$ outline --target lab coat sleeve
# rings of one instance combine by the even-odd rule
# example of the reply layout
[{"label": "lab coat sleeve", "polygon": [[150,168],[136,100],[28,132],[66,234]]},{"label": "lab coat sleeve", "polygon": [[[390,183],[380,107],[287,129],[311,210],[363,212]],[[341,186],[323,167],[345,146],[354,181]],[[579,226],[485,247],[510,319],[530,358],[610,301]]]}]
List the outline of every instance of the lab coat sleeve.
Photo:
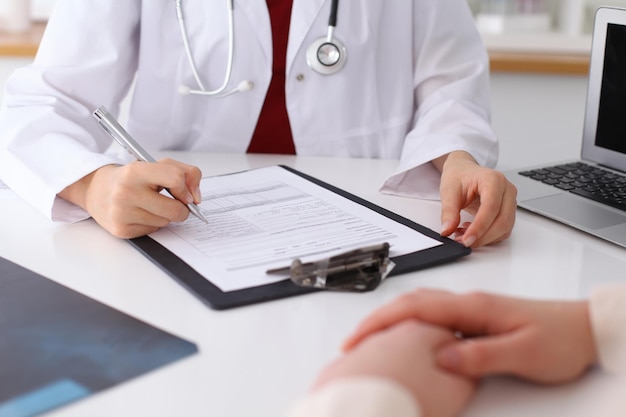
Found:
[{"label": "lab coat sleeve", "polygon": [[287,414],[287,417],[342,417],[347,416],[370,417],[418,417],[422,415],[419,405],[414,401],[413,397],[407,389],[396,383],[382,378],[366,377],[362,378],[348,378],[335,381],[311,393],[294,404]]},{"label": "lab coat sleeve", "polygon": [[2,110],[0,114],[0,179],[50,219],[62,221],[76,221],[88,217],[86,212],[57,197],[57,193],[89,173],[106,164],[121,163],[120,158],[105,152],[112,141],[100,130],[90,114],[99,106],[104,104],[112,114],[117,114],[120,102],[130,88],[137,65],[139,26],[141,1],[110,1],[58,0],[33,64],[16,71],[7,82]]},{"label": "lab coat sleeve", "polygon": [[599,357],[599,361],[602,367],[609,372],[626,376],[626,284],[608,285],[594,289],[590,297],[590,316]]},{"label": "lab coat sleeve", "polygon": [[490,123],[489,63],[487,55],[466,1],[449,1],[417,2],[415,21],[418,53],[415,58],[414,90],[417,109],[412,129],[407,135],[397,170],[381,187],[382,192],[422,198],[438,198],[440,174],[430,161],[453,151],[467,151],[480,165],[492,167],[497,163],[498,142]]}]

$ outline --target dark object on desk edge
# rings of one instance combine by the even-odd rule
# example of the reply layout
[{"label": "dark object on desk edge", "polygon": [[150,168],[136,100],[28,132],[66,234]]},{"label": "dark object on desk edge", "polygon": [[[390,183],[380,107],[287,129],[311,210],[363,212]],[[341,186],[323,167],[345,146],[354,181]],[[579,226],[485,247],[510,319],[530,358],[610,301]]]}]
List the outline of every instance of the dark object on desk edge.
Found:
[{"label": "dark object on desk edge", "polygon": [[196,345],[141,321],[0,257],[0,332],[2,338],[0,352],[0,416],[35,416],[99,392],[197,352]]},{"label": "dark object on desk edge", "polygon": [[[234,291],[224,292],[209,281],[210,277],[205,278],[177,256],[148,236],[128,240],[132,245],[165,272],[188,289],[203,302],[213,309],[220,310],[248,305],[303,294],[314,292],[321,290],[298,286],[288,279],[283,281]],[[388,277],[394,276],[448,262],[470,254],[470,249],[421,225],[339,188],[289,167],[281,165],[279,166],[293,173],[333,192],[368,208],[440,242],[444,244],[429,249],[391,258],[395,265]]]}]

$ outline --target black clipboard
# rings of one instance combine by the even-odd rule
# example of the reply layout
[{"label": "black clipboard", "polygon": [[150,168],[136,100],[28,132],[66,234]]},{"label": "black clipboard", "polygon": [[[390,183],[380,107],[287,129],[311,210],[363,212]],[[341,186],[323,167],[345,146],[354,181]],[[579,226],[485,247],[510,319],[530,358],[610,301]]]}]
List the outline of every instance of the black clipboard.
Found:
[{"label": "black clipboard", "polygon": [[[169,275],[189,290],[203,302],[213,309],[220,310],[263,302],[318,291],[320,290],[298,286],[288,279],[274,283],[238,290],[225,292],[210,282],[210,277],[204,277],[173,253],[148,236],[128,240],[132,245]],[[350,200],[370,209],[442,243],[442,245],[408,254],[391,258],[396,265],[388,277],[429,267],[451,261],[470,254],[470,249],[421,225],[339,188],[287,166],[278,166]]]}]

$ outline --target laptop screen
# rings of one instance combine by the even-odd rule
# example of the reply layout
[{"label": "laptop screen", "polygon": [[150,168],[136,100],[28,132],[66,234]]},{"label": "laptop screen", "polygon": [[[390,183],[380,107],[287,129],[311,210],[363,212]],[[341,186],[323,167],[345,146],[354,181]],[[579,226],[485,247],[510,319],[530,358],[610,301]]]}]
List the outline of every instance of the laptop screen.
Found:
[{"label": "laptop screen", "polygon": [[610,23],[607,28],[603,71],[595,142],[596,146],[626,154],[626,31],[626,26]]},{"label": "laptop screen", "polygon": [[583,132],[582,160],[603,165],[626,173],[626,9],[601,7],[596,11],[591,50],[585,118]]}]

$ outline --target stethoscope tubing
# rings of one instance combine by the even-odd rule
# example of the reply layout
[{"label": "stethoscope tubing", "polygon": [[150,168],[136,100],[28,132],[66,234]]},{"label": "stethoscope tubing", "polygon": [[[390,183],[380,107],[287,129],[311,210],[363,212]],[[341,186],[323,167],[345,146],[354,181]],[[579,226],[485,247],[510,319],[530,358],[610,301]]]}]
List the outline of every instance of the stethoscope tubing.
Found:
[{"label": "stethoscope tubing", "polygon": [[[237,92],[250,90],[255,85],[250,81],[244,80],[234,89],[226,90],[231,81],[234,59],[234,0],[227,0],[228,22],[228,54],[225,75],[222,85],[214,90],[207,90],[199,74],[192,52],[190,44],[183,11],[182,0],[175,0],[177,18],[185,52],[187,56],[194,80],[199,88],[195,90],[183,85],[179,89],[179,93],[184,95],[191,94],[212,96],[217,98],[221,98]],[[338,39],[334,39],[334,32],[337,22],[338,0],[332,0],[329,18],[327,35],[314,41],[307,50],[306,56],[308,65],[316,72],[323,75],[330,75],[336,73],[344,66],[346,59],[346,48]],[[331,45],[338,54],[336,62],[328,64],[321,61],[318,54],[325,44]]]},{"label": "stethoscope tubing", "polygon": [[228,19],[229,23],[228,28],[228,54],[227,63],[224,80],[221,86],[214,90],[210,91],[206,89],[199,75],[191,49],[182,8],[182,0],[176,0],[176,9],[177,17],[182,37],[184,47],[189,61],[193,76],[203,95],[213,95],[217,96],[224,93],[230,82],[232,76],[232,72],[234,57],[234,4],[233,0],[227,0]]}]

